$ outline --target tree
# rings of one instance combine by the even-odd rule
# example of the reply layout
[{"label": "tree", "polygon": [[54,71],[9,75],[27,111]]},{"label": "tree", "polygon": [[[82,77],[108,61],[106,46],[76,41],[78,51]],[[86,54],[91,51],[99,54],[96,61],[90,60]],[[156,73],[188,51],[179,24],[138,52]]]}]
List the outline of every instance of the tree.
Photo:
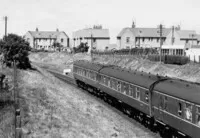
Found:
[{"label": "tree", "polygon": [[63,45],[59,44],[61,43],[55,42],[53,44],[54,49],[58,49],[58,51],[62,51],[61,50],[63,47]]},{"label": "tree", "polygon": [[13,62],[15,61],[18,68],[23,69],[31,68],[31,65],[28,56],[31,49],[28,42],[24,41],[26,40],[22,38],[22,37],[15,34],[9,34],[9,35],[0,40],[0,54],[4,55],[3,56],[3,62],[6,66],[11,67]]},{"label": "tree", "polygon": [[81,53],[79,52],[85,53],[83,52],[88,52],[89,47],[88,47],[87,43],[84,43],[82,41],[78,47],[74,47],[74,52],[77,53]]}]

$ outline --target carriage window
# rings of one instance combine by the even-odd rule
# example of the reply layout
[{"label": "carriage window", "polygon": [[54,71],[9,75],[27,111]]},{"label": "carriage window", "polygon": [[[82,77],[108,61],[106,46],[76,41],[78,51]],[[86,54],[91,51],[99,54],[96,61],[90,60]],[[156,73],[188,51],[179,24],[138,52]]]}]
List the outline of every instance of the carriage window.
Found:
[{"label": "carriage window", "polygon": [[129,85],[126,83],[124,86],[124,93],[127,95],[129,95]]},{"label": "carriage window", "polygon": [[122,87],[123,85],[123,88],[122,93],[126,94],[127,88],[126,86],[128,85],[125,83],[123,83]]},{"label": "carriage window", "polygon": [[121,82],[118,81],[117,84],[117,89],[120,93],[121,91]]},{"label": "carriage window", "polygon": [[106,84],[106,77],[104,75],[103,80],[104,84]]},{"label": "carriage window", "polygon": [[107,86],[110,87],[110,78],[108,78],[108,81]]},{"label": "carriage window", "polygon": [[149,100],[149,92],[147,90],[145,93],[145,100],[148,104]]},{"label": "carriage window", "polygon": [[196,112],[196,123],[199,127],[200,125],[200,107],[197,107]]},{"label": "carriage window", "polygon": [[136,97],[139,101],[140,99],[140,88],[138,87],[136,87]]},{"label": "carriage window", "polygon": [[178,115],[181,116],[182,116],[182,104],[180,103],[178,103]]},{"label": "carriage window", "polygon": [[117,88],[118,85],[118,81],[116,80],[115,80],[115,90],[118,90],[118,86]]},{"label": "carriage window", "polygon": [[192,105],[188,103],[185,103],[185,119],[191,122],[192,120]]},{"label": "carriage window", "polygon": [[131,85],[129,85],[129,96],[133,97],[133,86]]},{"label": "carriage window", "polygon": [[164,110],[167,110],[167,105],[168,99],[166,95],[164,98]]}]

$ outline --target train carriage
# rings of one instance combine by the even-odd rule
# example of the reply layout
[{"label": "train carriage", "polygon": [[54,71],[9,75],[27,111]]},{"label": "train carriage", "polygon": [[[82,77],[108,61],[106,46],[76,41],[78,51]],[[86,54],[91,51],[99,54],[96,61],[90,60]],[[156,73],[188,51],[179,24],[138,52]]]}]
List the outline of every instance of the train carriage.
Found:
[{"label": "train carriage", "polygon": [[157,128],[171,133],[175,131],[179,133],[178,137],[181,136],[189,136],[195,138],[200,138],[200,85],[190,83],[176,79],[166,78],[168,77],[162,77],[141,72],[126,70],[128,69],[122,69],[118,67],[102,65],[94,63],[83,61],[76,61],[74,64],[74,77],[78,84],[84,87],[88,87],[85,89],[93,89],[90,91],[96,90],[100,92],[105,93],[104,96],[108,95],[118,100],[121,104],[126,104],[131,107],[131,110],[134,109],[144,114],[146,118],[154,121],[150,122],[154,125],[157,125]]},{"label": "train carriage", "polygon": [[154,113],[153,112],[154,118],[155,118],[161,121],[166,125],[166,124],[177,129],[182,135],[186,134],[194,138],[199,138],[200,136],[200,120],[199,111],[200,111],[198,107],[200,107],[200,86],[196,84],[194,84],[179,80],[173,80],[167,80],[163,83],[160,83],[155,86],[153,93],[152,106]]}]

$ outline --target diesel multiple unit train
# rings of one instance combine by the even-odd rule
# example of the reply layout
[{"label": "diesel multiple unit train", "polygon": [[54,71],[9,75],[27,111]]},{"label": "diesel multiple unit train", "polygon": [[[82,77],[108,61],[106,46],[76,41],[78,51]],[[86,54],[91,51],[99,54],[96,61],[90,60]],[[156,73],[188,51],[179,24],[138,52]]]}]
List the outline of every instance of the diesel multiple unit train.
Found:
[{"label": "diesel multiple unit train", "polygon": [[186,82],[186,81],[164,77],[159,76],[148,73],[133,71],[110,65],[104,65],[81,60],[74,62],[73,70],[74,78],[76,81],[77,85],[97,95],[102,96],[109,101],[114,105],[123,107],[123,111],[134,118],[136,118],[142,122],[147,126],[153,130],[159,131],[162,135],[163,132],[167,137],[185,137],[200,138],[200,87],[198,84]]}]

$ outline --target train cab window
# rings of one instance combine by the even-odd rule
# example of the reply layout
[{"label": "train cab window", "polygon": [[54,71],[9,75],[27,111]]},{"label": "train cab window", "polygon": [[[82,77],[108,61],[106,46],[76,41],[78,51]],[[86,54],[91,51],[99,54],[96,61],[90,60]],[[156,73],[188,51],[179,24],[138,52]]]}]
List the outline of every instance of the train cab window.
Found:
[{"label": "train cab window", "polygon": [[186,120],[192,122],[192,105],[188,103],[185,103],[185,105],[184,116]]},{"label": "train cab window", "polygon": [[200,128],[200,107],[197,107],[196,110],[196,123]]},{"label": "train cab window", "polygon": [[145,100],[148,104],[149,100],[149,92],[147,90],[145,93]]},{"label": "train cab window", "polygon": [[138,87],[136,87],[136,99],[140,100],[140,88]]},{"label": "train cab window", "polygon": [[182,104],[180,103],[178,103],[178,115],[181,116],[182,116]]},{"label": "train cab window", "polygon": [[117,89],[120,93],[121,91],[121,82],[119,80],[117,83]]}]

